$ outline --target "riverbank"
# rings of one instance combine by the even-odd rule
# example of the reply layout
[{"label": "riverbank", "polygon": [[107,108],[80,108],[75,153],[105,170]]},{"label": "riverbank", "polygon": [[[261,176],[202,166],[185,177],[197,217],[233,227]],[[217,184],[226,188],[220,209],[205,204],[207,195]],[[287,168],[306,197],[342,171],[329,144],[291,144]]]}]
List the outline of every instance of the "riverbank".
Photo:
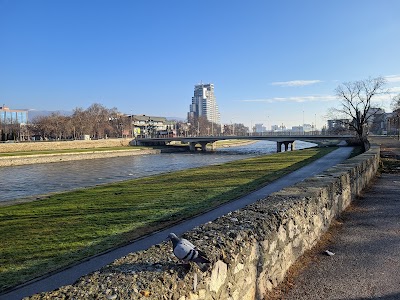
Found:
[{"label": "riverbank", "polygon": [[[129,145],[131,139],[104,139],[106,140],[80,141],[40,142],[18,143],[6,143],[0,144],[0,167],[4,167],[43,163],[50,163],[90,159],[101,159],[113,157],[119,157],[137,155],[141,155],[188,151],[188,147],[178,145],[153,148],[138,147]],[[236,147],[248,145],[256,142],[254,141],[230,140],[216,142],[216,148]]]},{"label": "riverbank", "polygon": [[85,140],[63,141],[39,142],[5,143],[0,144],[0,167],[4,167],[43,163],[49,163],[89,159],[94,159],[137,155],[154,154],[161,153],[161,149],[146,149],[143,147],[134,147],[130,146],[131,139],[103,139],[101,140]]},{"label": "riverbank", "polygon": [[297,151],[268,155],[217,165],[181,171],[94,187],[70,192],[55,194],[41,200],[12,206],[0,207],[0,234],[3,240],[1,252],[5,254],[0,262],[1,274],[0,282],[4,284],[3,288],[45,273],[124,243],[147,233],[205,211],[237,198],[303,166],[332,150],[325,148],[314,148]]},{"label": "riverbank", "polygon": [[70,161],[90,159],[94,159],[115,157],[119,157],[137,155],[156,154],[161,153],[161,149],[133,149],[131,150],[115,150],[109,151],[105,150],[101,151],[79,152],[74,152],[59,154],[46,154],[28,155],[0,157],[0,167],[5,167],[23,165],[43,163],[50,163]]},{"label": "riverbank", "polygon": [[97,140],[82,140],[60,141],[38,141],[26,142],[4,143],[0,143],[0,153],[6,153],[34,151],[62,150],[69,149],[89,149],[96,148],[119,147],[124,147],[129,146],[132,139],[101,139]]}]

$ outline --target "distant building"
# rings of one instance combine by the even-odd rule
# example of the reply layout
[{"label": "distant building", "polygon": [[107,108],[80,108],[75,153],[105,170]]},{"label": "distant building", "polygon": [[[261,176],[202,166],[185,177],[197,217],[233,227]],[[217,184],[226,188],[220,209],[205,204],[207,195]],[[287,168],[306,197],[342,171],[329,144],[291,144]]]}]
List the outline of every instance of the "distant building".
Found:
[{"label": "distant building", "polygon": [[200,83],[202,84],[195,85],[194,90],[194,95],[192,98],[192,103],[190,106],[190,110],[188,114],[188,119],[196,118],[204,116],[208,121],[213,123],[220,124],[220,115],[218,107],[214,93],[214,85],[210,83],[206,84]]},{"label": "distant building", "polygon": [[257,133],[261,133],[266,132],[266,127],[263,126],[263,123],[258,123],[260,124],[255,124],[254,127],[255,130],[253,130]]},{"label": "distant building", "polygon": [[368,128],[370,133],[377,134],[381,134],[386,131],[387,131],[386,124],[387,115],[383,109],[379,108],[372,108],[372,107],[368,110],[367,114],[368,122]]},{"label": "distant building", "polygon": [[0,124],[26,124],[28,121],[28,110],[24,109],[10,109],[10,108],[3,105],[0,109]]},{"label": "distant building", "polygon": [[169,134],[170,130],[172,133],[172,128],[168,125],[165,117],[161,117],[142,115],[131,115],[131,119],[134,136],[149,137],[157,137],[163,135]]},{"label": "distant building", "polygon": [[271,127],[271,131],[279,131],[279,126],[277,125],[272,125]]},{"label": "distant building", "polygon": [[28,110],[24,109],[11,109],[3,105],[0,109],[0,141],[15,140],[25,140],[29,139],[27,127],[28,119]]},{"label": "distant building", "polygon": [[400,136],[400,109],[396,109],[398,110],[394,110],[392,113],[386,114],[386,117],[385,122],[386,126],[385,130],[386,134],[391,135],[395,135],[393,134]]},{"label": "distant building", "polygon": [[327,120],[328,126],[327,130],[329,131],[327,132],[345,131],[349,130],[349,124],[351,120],[349,119],[334,119],[332,120]]},{"label": "distant building", "polygon": [[299,125],[300,126],[292,126],[291,132],[300,134],[304,132],[304,130],[303,126]]},{"label": "distant building", "polygon": [[286,127],[283,123],[282,125],[272,125],[271,127],[271,131],[278,132],[280,132],[287,131]]},{"label": "distant building", "polygon": [[312,132],[314,130],[314,126],[311,124],[303,124],[303,131],[306,132]]}]

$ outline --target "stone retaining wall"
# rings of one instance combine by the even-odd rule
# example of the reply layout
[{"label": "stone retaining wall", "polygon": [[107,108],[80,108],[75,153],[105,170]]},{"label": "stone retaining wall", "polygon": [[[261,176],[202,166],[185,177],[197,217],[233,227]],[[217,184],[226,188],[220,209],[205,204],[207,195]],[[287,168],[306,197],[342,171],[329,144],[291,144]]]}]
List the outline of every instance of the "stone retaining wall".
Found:
[{"label": "stone retaining wall", "polygon": [[116,260],[113,264],[80,279],[73,285],[66,286],[54,291],[33,296],[29,299],[166,299],[189,300],[212,299],[231,300],[263,299],[267,291],[278,285],[283,279],[289,267],[307,250],[314,246],[323,233],[327,230],[332,220],[346,208],[355,196],[359,194],[376,174],[379,163],[379,148],[373,147],[368,152],[351,159],[328,170],[322,174],[306,180],[292,187],[286,188],[240,210],[232,212],[213,221],[187,232],[184,236],[205,251],[212,262],[208,271],[203,273],[194,264],[189,269],[178,263],[172,252],[170,243],[166,242]]}]

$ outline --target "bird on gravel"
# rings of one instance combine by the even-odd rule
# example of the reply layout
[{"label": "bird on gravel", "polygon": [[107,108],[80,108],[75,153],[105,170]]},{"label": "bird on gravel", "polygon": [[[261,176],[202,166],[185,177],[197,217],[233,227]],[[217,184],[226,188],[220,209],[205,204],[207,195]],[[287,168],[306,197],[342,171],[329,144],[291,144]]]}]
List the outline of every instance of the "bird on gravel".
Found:
[{"label": "bird on gravel", "polygon": [[196,263],[203,272],[204,272],[208,269],[208,265],[210,262],[206,256],[206,254],[195,247],[192,243],[187,240],[183,238],[179,238],[173,233],[169,233],[168,237],[172,242],[174,255],[179,259],[187,263],[191,261]]}]

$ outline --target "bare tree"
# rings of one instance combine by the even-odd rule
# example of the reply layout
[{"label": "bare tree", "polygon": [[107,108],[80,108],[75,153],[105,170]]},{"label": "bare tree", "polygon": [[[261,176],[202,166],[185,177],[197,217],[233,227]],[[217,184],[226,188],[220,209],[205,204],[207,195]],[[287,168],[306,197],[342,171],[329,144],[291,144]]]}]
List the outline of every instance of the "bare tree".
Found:
[{"label": "bare tree", "polygon": [[223,128],[223,134],[230,135],[243,136],[247,134],[249,130],[249,128],[244,126],[244,124],[240,123],[235,123],[231,124],[225,124]]},{"label": "bare tree", "polygon": [[75,108],[71,117],[62,115],[58,111],[47,116],[39,116],[32,120],[29,129],[33,134],[40,136],[45,139],[76,139],[81,137],[84,135],[89,135],[94,138],[115,137],[121,137],[124,132],[128,132],[131,128],[131,122],[129,117],[120,113],[116,108],[108,109],[99,104],[94,103],[86,110],[79,108]]},{"label": "bare tree", "polygon": [[132,127],[132,117],[121,113],[116,109],[118,108],[113,108],[109,110],[109,120],[108,124],[105,129],[105,133],[109,136],[116,137],[130,136],[132,133],[133,128]]},{"label": "bare tree", "polygon": [[73,112],[72,118],[73,122],[74,139],[81,138],[83,135],[90,134],[89,129],[90,131],[90,124],[87,117],[86,112],[81,108],[75,108]]},{"label": "bare tree", "polygon": [[333,109],[335,113],[340,115],[342,120],[348,119],[349,121],[343,121],[348,127],[356,132],[359,141],[364,151],[369,150],[369,144],[367,136],[367,127],[369,119],[373,118],[374,113],[371,109],[372,100],[373,100],[375,96],[388,92],[384,90],[387,81],[382,77],[378,77],[352,82],[347,82],[340,85],[336,88],[335,93],[338,99],[340,100],[341,108]]},{"label": "bare tree", "polygon": [[212,130],[213,126],[207,119],[204,115],[199,117],[193,117],[189,119],[189,123],[191,124],[189,128],[189,133],[192,135],[208,135],[210,134],[210,130]]},{"label": "bare tree", "polygon": [[51,132],[51,128],[50,121],[48,116],[38,116],[31,121],[30,127],[30,131],[35,135],[41,136],[41,138],[46,139],[50,136]]},{"label": "bare tree", "polygon": [[393,111],[395,111],[399,109],[400,109],[400,94],[397,95],[392,98],[392,102],[391,104]]},{"label": "bare tree", "polygon": [[87,117],[90,123],[91,129],[90,131],[93,138],[101,138],[105,137],[105,132],[109,124],[109,110],[102,105],[97,103],[93,103],[86,111]]}]

